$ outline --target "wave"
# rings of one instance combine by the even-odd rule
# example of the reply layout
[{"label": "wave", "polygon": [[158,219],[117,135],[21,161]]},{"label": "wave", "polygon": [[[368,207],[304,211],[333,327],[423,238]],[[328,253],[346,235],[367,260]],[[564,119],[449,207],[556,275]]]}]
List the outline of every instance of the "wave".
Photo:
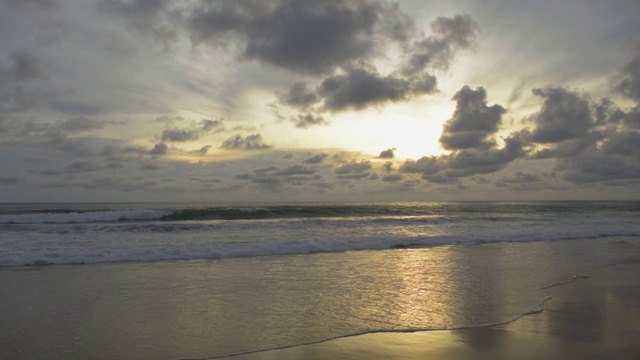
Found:
[{"label": "wave", "polygon": [[170,215],[173,212],[165,210],[135,209],[137,210],[110,210],[104,211],[68,212],[64,211],[14,214],[6,214],[0,215],[0,224],[63,224],[82,223],[111,222],[141,220],[157,220]]},{"label": "wave", "polygon": [[439,236],[405,237],[388,237],[309,241],[301,240],[250,243],[244,242],[214,243],[204,243],[200,242],[184,244],[175,243],[171,244],[161,241],[151,244],[145,241],[134,243],[130,241],[110,241],[106,239],[90,246],[80,243],[64,246],[45,245],[47,241],[40,242],[41,246],[18,249],[5,249],[0,255],[0,267],[43,265],[63,265],[126,262],[146,262],[184,260],[216,260],[232,258],[289,255],[299,255],[356,251],[370,251],[392,249],[403,249],[436,246],[449,246],[469,244],[483,244],[507,242],[527,242],[567,240],[608,237],[638,237],[639,233],[621,231],[619,233],[603,235],[596,232],[592,233],[588,232],[572,234],[559,234],[555,237],[541,234],[532,236],[524,235],[520,236],[464,237],[443,235]]},{"label": "wave", "polygon": [[482,219],[493,221],[508,221],[515,218],[540,217],[548,215],[585,215],[613,211],[617,213],[635,213],[640,206],[637,202],[619,203],[600,202],[532,203],[471,203],[382,203],[358,204],[340,203],[269,205],[258,205],[208,206],[200,207],[188,205],[174,207],[170,204],[157,208],[150,207],[142,208],[110,208],[107,203],[104,209],[84,208],[80,204],[78,208],[23,209],[12,213],[0,210],[0,224],[77,223],[141,221],[189,221],[212,220],[259,220],[282,219],[337,218],[358,218],[367,217],[382,218],[441,217]]}]

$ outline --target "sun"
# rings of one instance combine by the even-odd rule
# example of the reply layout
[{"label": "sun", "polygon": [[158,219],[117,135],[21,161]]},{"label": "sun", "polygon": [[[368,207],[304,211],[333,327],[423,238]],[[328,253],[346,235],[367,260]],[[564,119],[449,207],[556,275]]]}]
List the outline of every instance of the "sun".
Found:
[{"label": "sun", "polygon": [[442,124],[449,114],[432,112],[429,117],[418,113],[408,113],[401,111],[384,113],[380,118],[375,120],[371,119],[366,131],[366,136],[362,141],[362,146],[368,153],[379,154],[382,150],[394,149],[395,158],[400,160],[409,159],[417,159],[426,156],[439,155],[443,153],[439,141],[442,131]]}]

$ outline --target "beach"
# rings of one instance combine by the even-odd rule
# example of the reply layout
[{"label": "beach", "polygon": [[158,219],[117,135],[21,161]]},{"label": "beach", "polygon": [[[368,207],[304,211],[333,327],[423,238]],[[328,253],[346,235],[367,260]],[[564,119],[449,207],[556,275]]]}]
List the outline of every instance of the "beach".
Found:
[{"label": "beach", "polygon": [[0,359],[201,359],[223,357],[246,359],[496,359],[637,358],[640,354],[637,340],[640,330],[640,238],[627,236],[575,240],[455,245],[416,248],[203,260],[12,267],[0,269],[1,296]]},{"label": "beach", "polygon": [[542,312],[526,316],[509,324],[453,330],[406,333],[380,333],[340,339],[318,344],[233,357],[233,359],[443,359],[461,360],[482,359],[640,359],[640,281],[640,264],[635,263],[612,267],[587,278],[583,278],[554,288],[550,291],[552,298],[545,302]]}]

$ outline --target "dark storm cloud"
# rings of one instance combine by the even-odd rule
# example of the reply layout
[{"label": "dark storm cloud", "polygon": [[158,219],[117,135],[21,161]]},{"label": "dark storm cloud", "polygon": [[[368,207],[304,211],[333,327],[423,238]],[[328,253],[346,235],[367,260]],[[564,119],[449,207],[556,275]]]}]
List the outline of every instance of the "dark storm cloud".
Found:
[{"label": "dark storm cloud", "polygon": [[481,87],[474,90],[465,85],[461,90],[456,93],[453,98],[457,103],[456,109],[452,117],[445,123],[443,133],[440,138],[440,142],[445,149],[452,150],[456,150],[474,148],[485,148],[492,147],[495,142],[487,138],[496,132],[501,124],[502,116],[506,110],[501,106],[496,104],[491,106],[487,106],[487,97],[485,89]]},{"label": "dark storm cloud", "polygon": [[[294,0],[278,0],[267,2],[245,1],[219,1],[194,11],[188,20],[193,42],[197,44],[205,42],[214,43],[224,37],[239,39],[243,42],[242,56],[248,59],[253,59],[296,72],[312,74],[320,74],[332,72],[337,67],[368,56],[373,53],[376,44],[375,37],[384,33],[391,26],[380,26],[381,20],[396,10],[375,1],[361,1],[339,0],[305,2]],[[401,37],[403,26],[411,26],[397,20],[389,37],[397,39]]]},{"label": "dark storm cloud", "polygon": [[425,76],[406,78],[397,77],[390,75],[382,76],[372,68],[351,68],[343,75],[335,75],[324,79],[317,91],[324,98],[323,108],[328,111],[333,112],[348,110],[360,110],[371,106],[380,105],[390,102],[406,101],[418,96],[436,92],[436,79],[432,76]]},{"label": "dark storm cloud", "polygon": [[312,126],[321,125],[327,125],[330,123],[321,116],[317,116],[309,113],[304,114],[299,114],[295,117],[292,117],[291,120],[297,128],[308,128]]},{"label": "dark storm cloud", "polygon": [[544,98],[542,109],[531,117],[536,126],[532,133],[532,141],[539,143],[557,143],[566,140],[579,138],[587,135],[593,124],[591,109],[589,100],[577,92],[563,88],[548,88],[544,89],[534,89],[533,94]]},{"label": "dark storm cloud", "polygon": [[260,134],[256,134],[250,135],[244,138],[239,134],[237,134],[227,140],[219,147],[226,150],[263,150],[267,149],[272,148],[272,145],[265,144],[263,139]]},{"label": "dark storm cloud", "polygon": [[396,149],[395,148],[391,148],[383,151],[379,154],[378,158],[383,159],[392,159],[395,157],[395,153],[394,153]]}]

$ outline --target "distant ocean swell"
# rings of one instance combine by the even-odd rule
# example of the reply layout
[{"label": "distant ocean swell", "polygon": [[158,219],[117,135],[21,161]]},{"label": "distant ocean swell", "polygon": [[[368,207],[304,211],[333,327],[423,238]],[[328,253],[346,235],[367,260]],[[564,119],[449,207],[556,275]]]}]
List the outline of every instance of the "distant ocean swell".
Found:
[{"label": "distant ocean swell", "polygon": [[485,203],[445,203],[441,205],[415,205],[411,206],[395,205],[342,205],[328,206],[324,205],[290,206],[248,206],[160,209],[145,208],[123,209],[83,210],[62,208],[37,210],[22,209],[11,213],[0,212],[0,224],[75,223],[147,221],[242,220],[316,218],[344,218],[361,217],[390,218],[435,217],[451,218],[458,217],[483,217],[488,220],[503,221],[514,217],[518,218],[535,216],[577,214],[587,214],[605,211],[612,208],[617,211],[640,213],[640,204],[636,202],[627,203],[595,203],[590,205],[578,203],[547,203],[503,204],[499,206],[489,206]]}]

